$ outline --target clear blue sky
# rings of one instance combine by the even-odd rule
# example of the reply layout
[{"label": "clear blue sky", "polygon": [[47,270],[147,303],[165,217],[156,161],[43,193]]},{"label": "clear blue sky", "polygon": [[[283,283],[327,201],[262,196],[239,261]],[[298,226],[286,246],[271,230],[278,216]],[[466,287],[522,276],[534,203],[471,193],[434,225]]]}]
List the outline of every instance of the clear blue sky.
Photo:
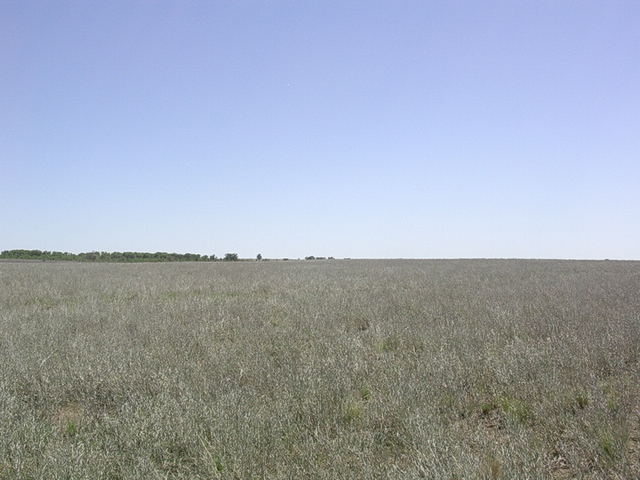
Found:
[{"label": "clear blue sky", "polygon": [[0,250],[21,248],[68,251],[162,251],[278,258],[307,256],[436,258],[487,257],[640,259],[640,1],[627,1],[196,1],[50,1],[6,0],[0,1]]}]

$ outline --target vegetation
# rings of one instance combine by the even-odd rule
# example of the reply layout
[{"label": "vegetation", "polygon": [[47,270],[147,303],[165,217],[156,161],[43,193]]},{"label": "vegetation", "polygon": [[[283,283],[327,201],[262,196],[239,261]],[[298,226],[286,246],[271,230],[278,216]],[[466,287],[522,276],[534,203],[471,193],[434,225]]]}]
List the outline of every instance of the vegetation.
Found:
[{"label": "vegetation", "polygon": [[640,400],[640,264],[636,262],[487,260],[399,261],[351,260],[318,262],[237,262],[154,264],[3,262],[0,270],[0,478],[183,479],[343,479],[391,478],[468,479],[640,478],[638,414]]},{"label": "vegetation", "polygon": [[75,254],[67,252],[63,252],[34,250],[22,250],[6,250],[0,253],[0,259],[32,260],[67,261],[115,262],[121,263],[126,262],[165,262],[188,261],[213,261],[218,260],[214,254],[210,256],[197,254],[187,253],[183,254],[162,252],[151,253],[147,252],[91,252]]}]

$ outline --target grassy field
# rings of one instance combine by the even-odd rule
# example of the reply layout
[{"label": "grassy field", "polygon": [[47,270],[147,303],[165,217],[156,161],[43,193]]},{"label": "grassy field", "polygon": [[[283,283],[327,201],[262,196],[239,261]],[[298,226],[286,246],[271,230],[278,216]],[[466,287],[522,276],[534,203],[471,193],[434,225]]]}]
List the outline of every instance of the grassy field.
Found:
[{"label": "grassy field", "polygon": [[148,264],[0,263],[0,478],[5,479],[269,479],[469,479],[640,478],[638,411],[640,404],[640,262],[488,260],[338,260]]}]

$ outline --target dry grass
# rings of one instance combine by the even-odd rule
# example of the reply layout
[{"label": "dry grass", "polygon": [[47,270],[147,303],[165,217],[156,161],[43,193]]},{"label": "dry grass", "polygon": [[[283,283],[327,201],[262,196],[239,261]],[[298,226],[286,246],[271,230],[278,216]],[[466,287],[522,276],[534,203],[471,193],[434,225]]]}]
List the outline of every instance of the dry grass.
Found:
[{"label": "dry grass", "polygon": [[0,263],[0,479],[260,478],[331,479],[399,478],[470,479],[639,478],[640,340],[640,262],[485,260],[389,261],[385,260],[163,264]]}]

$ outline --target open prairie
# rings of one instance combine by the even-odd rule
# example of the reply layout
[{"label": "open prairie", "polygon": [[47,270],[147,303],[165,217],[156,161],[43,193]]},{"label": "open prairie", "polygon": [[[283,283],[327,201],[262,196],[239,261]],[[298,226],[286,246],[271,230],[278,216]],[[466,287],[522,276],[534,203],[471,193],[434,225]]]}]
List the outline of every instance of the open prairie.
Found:
[{"label": "open prairie", "polygon": [[330,260],[146,264],[36,263],[0,263],[0,479],[212,479],[343,479],[471,479],[640,478],[638,411],[640,404],[640,262],[516,260]]}]

